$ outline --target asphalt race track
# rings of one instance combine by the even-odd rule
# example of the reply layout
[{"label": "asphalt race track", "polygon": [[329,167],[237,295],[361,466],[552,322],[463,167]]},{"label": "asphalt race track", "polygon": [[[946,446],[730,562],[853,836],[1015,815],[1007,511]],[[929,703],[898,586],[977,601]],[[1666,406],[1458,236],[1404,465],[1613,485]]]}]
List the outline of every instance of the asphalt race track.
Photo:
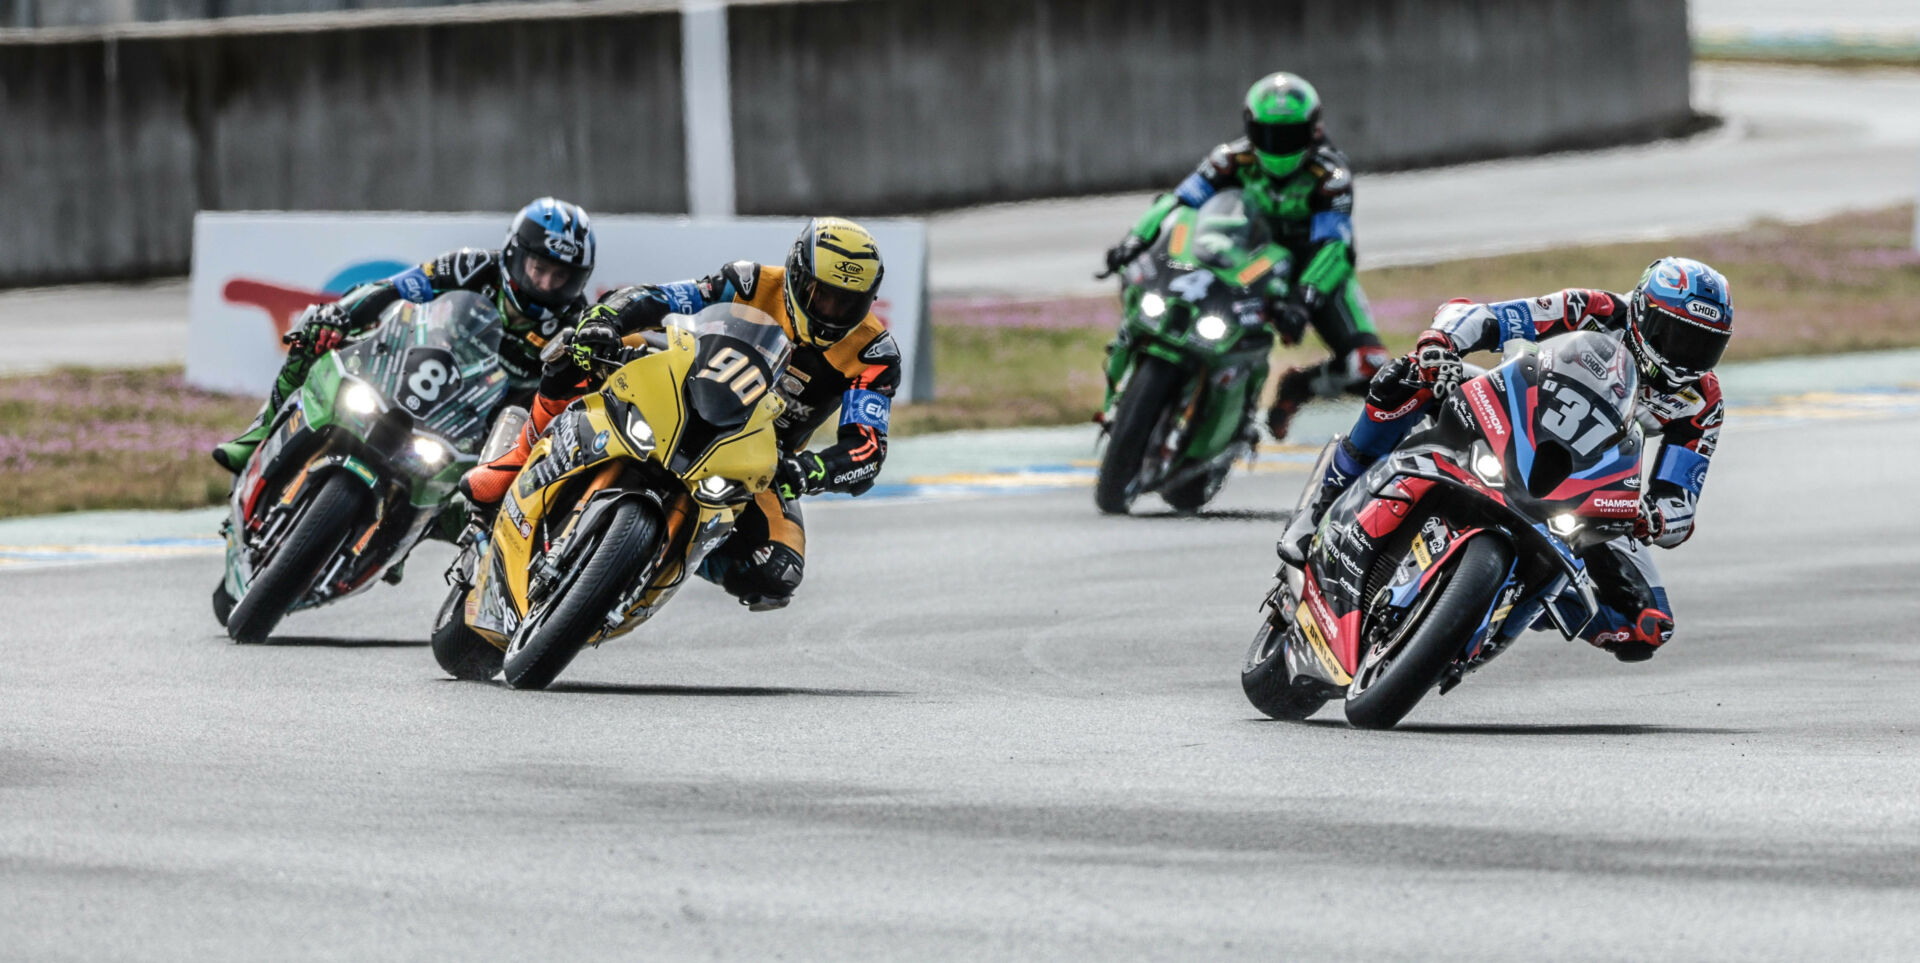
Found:
[{"label": "asphalt race track", "polygon": [[1681,625],[1670,651],[1628,667],[1584,646],[1539,634],[1389,734],[1347,730],[1334,707],[1309,725],[1260,720],[1240,696],[1236,670],[1272,567],[1271,543],[1301,474],[1241,476],[1209,518],[1099,518],[1085,490],[965,500],[820,503],[804,597],[789,611],[755,616],[697,584],[641,635],[582,656],[556,692],[524,693],[443,679],[423,644],[444,552],[416,559],[409,582],[285,624],[276,645],[238,648],[218,633],[205,601],[219,564],[211,557],[0,572],[8,661],[0,683],[0,955],[21,959],[535,958],[1912,959],[1920,949],[1920,595],[1920,513],[1904,497],[1920,445],[1920,417],[1731,428],[1711,480],[1700,538],[1664,558]]}]

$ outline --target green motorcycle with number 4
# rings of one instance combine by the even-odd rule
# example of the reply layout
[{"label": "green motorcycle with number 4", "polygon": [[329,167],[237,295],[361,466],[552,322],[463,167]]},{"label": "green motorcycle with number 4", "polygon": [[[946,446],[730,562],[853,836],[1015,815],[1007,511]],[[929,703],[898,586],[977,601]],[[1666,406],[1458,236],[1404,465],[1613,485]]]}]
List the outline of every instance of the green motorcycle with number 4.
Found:
[{"label": "green motorcycle with number 4", "polygon": [[1096,477],[1095,502],[1102,513],[1126,514],[1140,494],[1157,493],[1176,511],[1196,512],[1218,493],[1235,460],[1252,455],[1257,442],[1256,409],[1268,372],[1274,336],[1266,321],[1266,305],[1286,295],[1292,255],[1270,238],[1237,189],[1216,194],[1197,210],[1180,206],[1167,215],[1152,246],[1121,273],[1123,326],[1108,351],[1106,400],[1099,420],[1107,439]]},{"label": "green motorcycle with number 4", "polygon": [[476,294],[454,291],[426,304],[400,302],[387,309],[373,333],[320,358],[302,386],[276,413],[269,433],[234,480],[226,524],[226,572],[213,594],[214,613],[236,642],[261,642],[290,611],[316,607],[362,591],[383,575],[394,579],[399,565],[448,503],[462,474],[475,465],[492,414],[500,407],[509,385],[497,355],[503,326],[497,309]]}]

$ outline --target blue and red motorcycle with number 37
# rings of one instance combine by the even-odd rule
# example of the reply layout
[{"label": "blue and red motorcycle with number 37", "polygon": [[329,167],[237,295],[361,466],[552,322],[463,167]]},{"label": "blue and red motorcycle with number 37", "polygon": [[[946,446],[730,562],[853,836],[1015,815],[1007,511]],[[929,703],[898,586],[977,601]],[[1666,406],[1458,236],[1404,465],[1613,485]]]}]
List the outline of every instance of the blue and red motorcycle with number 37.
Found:
[{"label": "blue and red motorcycle with number 37", "polygon": [[[1243,689],[1254,706],[1275,719],[1304,720],[1333,698],[1344,698],[1346,719],[1358,728],[1391,729],[1436,685],[1443,694],[1508,647],[1526,628],[1551,625],[1572,640],[1599,611],[1580,552],[1631,532],[1639,511],[1643,438],[1633,414],[1638,378],[1624,345],[1602,332],[1579,332],[1538,344],[1514,341],[1503,364],[1460,385],[1390,454],[1377,462],[1332,504],[1308,547],[1304,569],[1283,564],[1242,671]],[[1334,438],[1310,477],[1320,477],[1341,438]],[[1309,510],[1311,485],[1297,510]]]}]

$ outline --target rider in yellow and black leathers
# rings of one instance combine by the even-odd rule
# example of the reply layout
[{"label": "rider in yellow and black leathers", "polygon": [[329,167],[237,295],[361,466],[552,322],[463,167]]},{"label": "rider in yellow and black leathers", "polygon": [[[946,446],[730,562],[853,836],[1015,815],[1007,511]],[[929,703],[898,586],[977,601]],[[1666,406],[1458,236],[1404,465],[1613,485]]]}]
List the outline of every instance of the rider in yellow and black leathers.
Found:
[{"label": "rider in yellow and black leathers", "polygon": [[[497,504],[550,419],[590,386],[590,377],[560,377],[577,358],[610,349],[636,332],[659,327],[669,314],[691,314],[712,303],[729,300],[754,306],[779,321],[796,348],[776,387],[788,406],[775,425],[783,455],[773,488],[756,496],[725,543],[709,555],[699,572],[756,611],[786,606],[802,579],[805,547],[804,523],[797,501],[801,495],[832,491],[859,495],[872,487],[885,458],[891,401],[900,380],[900,351],[871,309],[884,270],[876,244],[864,227],[840,218],[812,220],[796,241],[784,268],[739,260],[700,280],[623,288],[606,294],[583,318],[574,336],[574,354],[552,361],[556,377],[544,377],[526,429],[514,451],[469,473],[461,487],[479,508]],[[841,412],[835,444],[813,451],[803,450],[808,440],[837,408]],[[550,387],[571,380],[580,384],[562,397]]]}]

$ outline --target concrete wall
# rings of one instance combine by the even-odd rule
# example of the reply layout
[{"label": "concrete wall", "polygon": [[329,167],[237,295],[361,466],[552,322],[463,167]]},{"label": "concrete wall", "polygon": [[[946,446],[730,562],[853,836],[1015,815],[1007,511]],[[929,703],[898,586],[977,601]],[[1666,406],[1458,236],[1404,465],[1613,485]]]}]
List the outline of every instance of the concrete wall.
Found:
[{"label": "concrete wall", "polygon": [[678,16],[671,14],[395,25],[364,29],[183,33],[39,42],[16,35],[0,43],[0,203],[8,230],[0,231],[0,285],[185,273],[193,215],[199,209],[400,209],[442,211],[514,209],[541,193],[558,194],[600,211],[675,212],[684,209]]},{"label": "concrete wall", "polygon": [[1237,134],[1240,98],[1253,79],[1274,69],[1289,69],[1312,79],[1328,103],[1328,130],[1360,167],[1373,169],[1590,144],[1675,130],[1689,120],[1687,15],[1682,0],[1229,0],[1183,4],[1105,0],[856,0],[828,5],[740,5],[730,16],[741,211],[770,213],[806,211],[828,196],[840,210],[870,212],[1172,184],[1214,144]]},{"label": "concrete wall", "polygon": [[[1138,0],[760,0],[729,9],[737,209],[743,214],[888,213],[1021,198],[1172,185],[1214,144],[1236,134],[1240,95],[1255,76],[1284,66],[1310,77],[1329,101],[1328,127],[1362,170],[1586,145],[1671,131],[1689,120],[1685,0],[1215,0],[1178,4]],[[0,207],[0,285],[184,273],[193,215],[199,208],[505,210],[550,192],[603,212],[680,212],[686,203],[679,17],[669,0],[549,4],[72,30],[0,31]]]}]

